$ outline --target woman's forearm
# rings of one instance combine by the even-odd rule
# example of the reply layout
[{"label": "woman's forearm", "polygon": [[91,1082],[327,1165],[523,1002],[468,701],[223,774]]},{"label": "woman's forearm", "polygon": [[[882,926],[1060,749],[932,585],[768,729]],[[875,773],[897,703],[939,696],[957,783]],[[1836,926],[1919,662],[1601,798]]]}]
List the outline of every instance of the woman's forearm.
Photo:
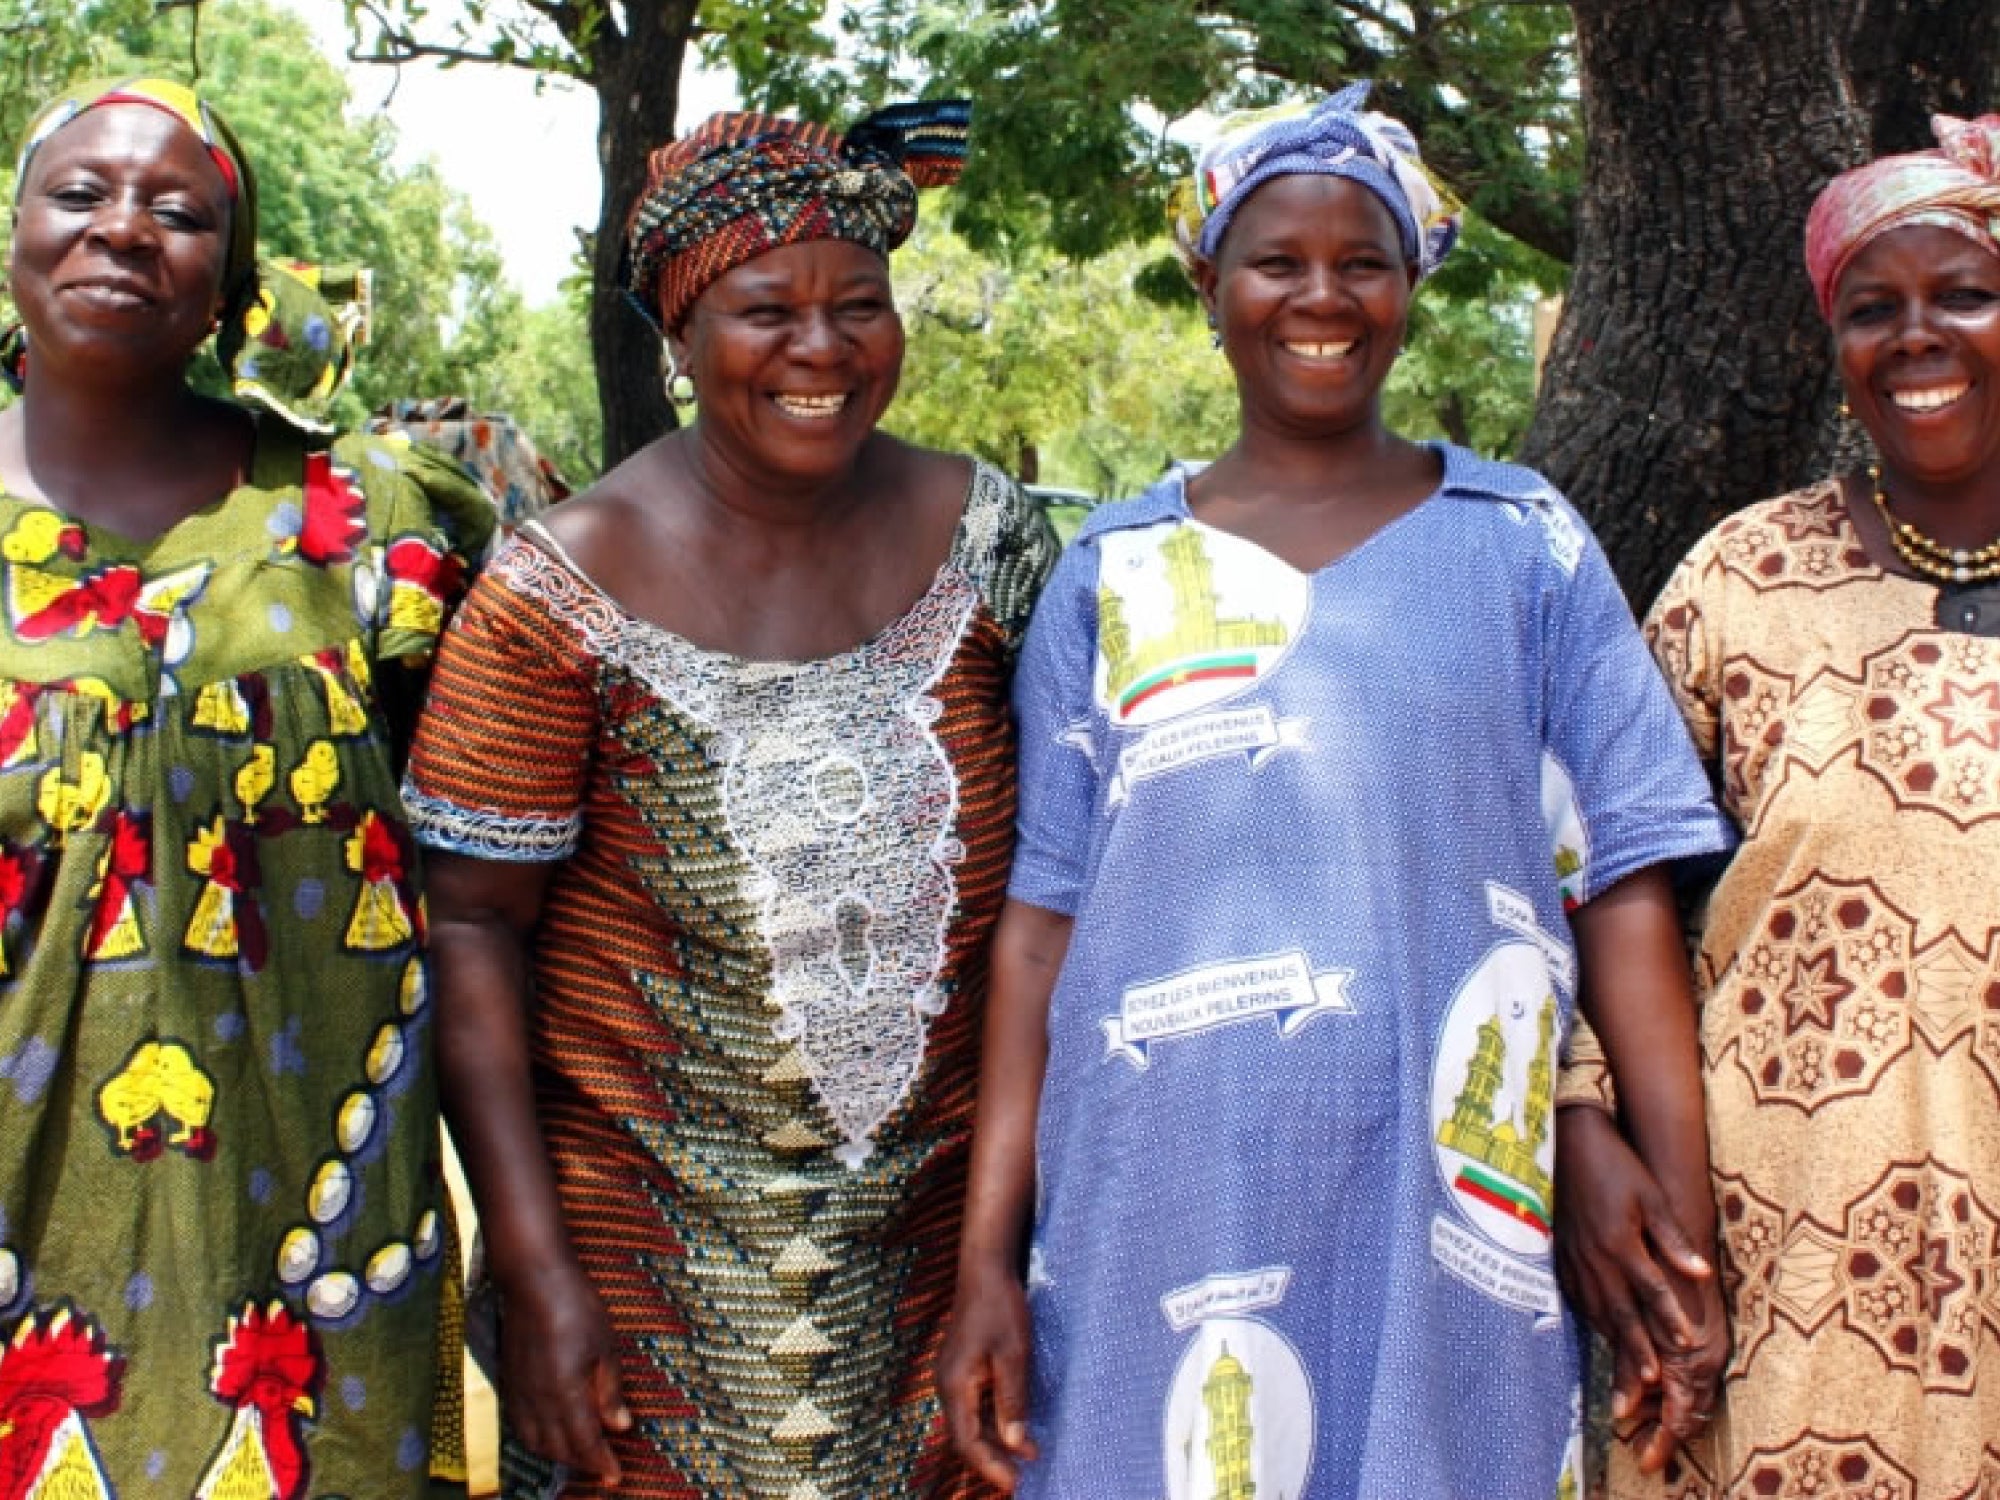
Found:
[{"label": "woman's forearm", "polygon": [[433,925],[433,952],[439,979],[437,1056],[442,1105],[476,1202],[493,1278],[500,1286],[571,1258],[554,1177],[536,1114],[529,1061],[526,961],[520,940],[495,914],[443,914]]},{"label": "woman's forearm", "polygon": [[1705,1245],[1712,1239],[1714,1223],[1696,1014],[1676,907],[1665,872],[1656,868],[1635,874],[1572,914],[1582,970],[1581,1002],[1609,1060],[1622,1116],[1634,1144],[1686,1229]]},{"label": "woman's forearm", "polygon": [[967,1203],[962,1233],[961,1263],[969,1269],[1016,1264],[1033,1200],[1036,1122],[1047,1052],[1048,1008],[1068,945],[1072,919],[1039,907],[1009,901],[995,935]]}]

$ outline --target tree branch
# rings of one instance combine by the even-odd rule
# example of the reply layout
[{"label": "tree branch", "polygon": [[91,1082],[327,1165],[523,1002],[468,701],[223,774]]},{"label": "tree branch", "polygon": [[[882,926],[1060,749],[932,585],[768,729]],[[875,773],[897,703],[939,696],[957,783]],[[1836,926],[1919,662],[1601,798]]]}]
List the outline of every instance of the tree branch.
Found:
[{"label": "tree branch", "polygon": [[525,57],[501,58],[487,52],[421,41],[405,36],[382,36],[377,41],[389,44],[390,50],[365,53],[351,46],[346,55],[349,60],[362,63],[400,67],[406,63],[426,58],[455,63],[466,63],[508,68],[535,73],[562,72],[567,73],[571,70],[552,67]]},{"label": "tree branch", "polygon": [[190,12],[189,51],[189,75],[192,80],[199,81],[201,77],[200,54],[200,29],[202,0],[155,0],[154,10],[156,15],[163,16],[174,10],[185,9]]},{"label": "tree branch", "polygon": [[[401,69],[404,64],[426,58],[449,64],[471,64],[507,68],[539,74],[555,73],[591,82],[592,74],[579,52],[576,61],[566,62],[535,50],[502,55],[490,50],[422,39],[394,21],[375,0],[352,0],[353,10],[366,15],[374,26],[373,51],[363,51],[359,40],[350,44],[346,56],[352,61]],[[562,23],[554,18],[560,13],[569,17],[580,30],[582,22],[581,12],[565,0],[522,0],[526,4],[547,17],[562,31]],[[575,44],[576,38],[563,30],[564,39]],[[173,0],[199,5],[203,0]]]},{"label": "tree branch", "polygon": [[1441,31],[1448,30],[1474,20],[1484,12],[1496,9],[1520,8],[1525,9],[1551,9],[1550,0],[1473,0],[1473,2],[1437,16],[1434,22],[1435,29]]},{"label": "tree branch", "polygon": [[566,39],[574,42],[581,28],[582,16],[575,6],[564,0],[521,0],[522,4],[549,20]]},{"label": "tree branch", "polygon": [[[1407,25],[1377,7],[1358,0],[1340,0],[1339,8],[1382,29],[1387,35],[1409,42],[1414,38]],[[1379,50],[1371,46],[1369,50],[1379,55]]]}]

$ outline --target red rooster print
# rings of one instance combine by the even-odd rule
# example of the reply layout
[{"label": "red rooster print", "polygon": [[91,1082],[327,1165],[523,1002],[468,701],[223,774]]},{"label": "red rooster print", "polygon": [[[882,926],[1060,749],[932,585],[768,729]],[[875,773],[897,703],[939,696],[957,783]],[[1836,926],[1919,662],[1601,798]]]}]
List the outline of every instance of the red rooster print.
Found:
[{"label": "red rooster print", "polygon": [[299,555],[307,561],[322,566],[353,559],[366,530],[365,498],[352,471],[322,452],[306,456],[301,529],[295,542]]},{"label": "red rooster print", "polygon": [[261,1307],[252,1303],[230,1321],[228,1335],[218,1347],[210,1387],[216,1398],[236,1410],[228,1430],[196,1491],[196,1500],[298,1500],[308,1487],[309,1467],[299,1428],[316,1415],[316,1399],[323,1372],[323,1359],[312,1332],[280,1302]]},{"label": "red rooster print", "polygon": [[460,559],[419,536],[405,536],[389,544],[384,562],[391,589],[387,623],[393,628],[434,635],[442,628],[447,600],[454,595],[465,566]]},{"label": "red rooster print", "polygon": [[125,1362],[107,1347],[101,1330],[91,1318],[63,1305],[30,1313],[0,1350],[0,1500],[115,1500],[86,1422],[117,1411]]}]

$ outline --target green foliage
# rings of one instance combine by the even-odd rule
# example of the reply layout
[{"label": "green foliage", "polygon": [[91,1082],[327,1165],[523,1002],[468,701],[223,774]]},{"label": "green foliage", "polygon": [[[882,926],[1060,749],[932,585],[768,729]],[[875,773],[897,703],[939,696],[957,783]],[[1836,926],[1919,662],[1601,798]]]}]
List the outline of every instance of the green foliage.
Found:
[{"label": "green foliage", "polygon": [[1040,480],[1103,494],[1128,493],[1155,478],[1169,459],[1210,452],[1227,439],[1236,406],[1225,368],[1209,348],[1198,312],[1143,302],[1129,295],[1129,281],[1149,252],[1132,246],[1088,263],[1071,263],[1044,249],[1025,250],[1011,261],[981,256],[953,231],[928,219],[895,259],[895,277],[909,342],[901,391],[884,425],[919,442],[978,454],[1017,474],[1033,468]]},{"label": "green foliage", "polygon": [[0,0],[0,141],[8,143],[5,172],[10,202],[13,149],[33,111],[70,81],[103,73],[113,67],[120,41],[146,22],[152,12],[151,0]]},{"label": "green foliage", "polygon": [[1514,457],[1532,419],[1536,395],[1532,340],[1533,309],[1536,299],[1561,288],[1560,267],[1498,233],[1475,216],[1468,216],[1460,243],[1433,278],[1421,287],[1413,304],[1406,347],[1385,390],[1384,411],[1390,427],[1410,437],[1450,439],[1492,456]]},{"label": "green foliage", "polygon": [[837,41],[819,29],[826,8],[822,0],[702,0],[698,25],[700,55],[705,67],[733,72],[764,105],[773,109],[795,109],[806,117],[842,123],[861,112],[837,62]]},{"label": "green foliage", "polygon": [[[841,119],[891,94],[964,92],[975,98],[975,147],[952,205],[955,240],[921,237],[897,268],[911,311],[911,365],[891,423],[1015,467],[1032,448],[1044,480],[1110,494],[1152,479],[1166,456],[1210,455],[1227,441],[1236,413],[1222,366],[1207,349],[1185,278],[1157,240],[1167,190],[1191,165],[1181,134],[1196,135],[1203,116],[1374,77],[1377,103],[1414,125],[1435,172],[1476,209],[1462,245],[1418,299],[1410,342],[1384,397],[1390,423],[1411,436],[1452,438],[1491,453],[1512,454],[1525,433],[1535,398],[1530,326],[1534,296],[1561,288],[1580,163],[1580,131],[1567,6],[1502,0],[1446,8],[1352,0],[850,0],[837,14],[837,51],[792,48],[767,65],[733,56],[746,97],[771,106],[844,100],[820,112]],[[935,283],[931,306],[908,292]]]},{"label": "green foliage", "polygon": [[602,444],[602,422],[588,336],[588,277],[567,282],[562,299],[527,312],[514,327],[512,342],[473,374],[466,389],[479,409],[508,413],[518,422],[573,487],[581,488],[599,473]]}]

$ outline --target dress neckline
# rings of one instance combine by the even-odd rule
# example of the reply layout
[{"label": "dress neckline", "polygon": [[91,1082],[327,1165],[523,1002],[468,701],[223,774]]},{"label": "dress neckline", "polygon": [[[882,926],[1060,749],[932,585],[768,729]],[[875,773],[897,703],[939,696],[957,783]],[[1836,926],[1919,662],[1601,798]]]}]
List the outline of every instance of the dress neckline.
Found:
[{"label": "dress neckline", "polygon": [[1255,552],[1272,566],[1284,570],[1288,575],[1312,582],[1335,575],[1345,564],[1359,559],[1392,536],[1414,518],[1433,509],[1449,488],[1450,473],[1441,456],[1441,471],[1438,481],[1422,499],[1378,526],[1350,547],[1313,569],[1302,569],[1255,539],[1203,519],[1192,511],[1188,493],[1188,480],[1204,466],[1179,465],[1173,472],[1172,511],[1182,522]]},{"label": "dress neckline", "polygon": [[150,537],[138,538],[87,518],[75,516],[49,500],[20,496],[0,483],[0,504],[12,505],[23,512],[44,512],[81,531],[88,542],[88,556],[111,556],[123,560],[142,559],[167,546],[196,526],[227,511],[240,496],[252,492],[266,492],[299,483],[304,450],[301,435],[288,425],[264,419],[257,411],[242,407],[252,424],[250,457],[243,478],[216,497],[184,515],[169,528]]},{"label": "dress neckline", "polygon": [[629,610],[593,578],[537,517],[521,524],[510,546],[532,549],[567,572],[614,616],[623,632],[648,638],[705,664],[711,671],[741,673],[799,673],[837,670],[890,647],[920,622],[960,568],[979,509],[992,502],[986,492],[993,470],[976,459],[947,552],[922,592],[902,611],[861,642],[825,656],[800,658],[759,658],[699,644],[680,633]]}]

